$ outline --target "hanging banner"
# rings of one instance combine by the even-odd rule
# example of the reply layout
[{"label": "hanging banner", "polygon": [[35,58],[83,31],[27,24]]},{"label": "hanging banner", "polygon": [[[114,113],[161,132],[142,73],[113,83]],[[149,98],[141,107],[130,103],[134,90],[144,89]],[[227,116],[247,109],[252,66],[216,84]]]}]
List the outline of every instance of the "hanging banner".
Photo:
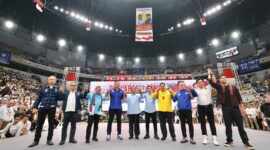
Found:
[{"label": "hanging banner", "polygon": [[152,8],[137,8],[136,11],[136,30],[135,41],[140,42],[152,42],[153,40],[153,33],[152,16]]}]

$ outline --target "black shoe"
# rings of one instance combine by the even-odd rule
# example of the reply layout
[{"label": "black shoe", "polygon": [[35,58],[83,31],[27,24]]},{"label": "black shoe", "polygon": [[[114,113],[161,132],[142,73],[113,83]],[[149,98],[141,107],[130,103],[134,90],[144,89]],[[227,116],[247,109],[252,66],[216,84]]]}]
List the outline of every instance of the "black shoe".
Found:
[{"label": "black shoe", "polygon": [[90,143],[90,140],[86,140],[85,144],[86,143]]},{"label": "black shoe", "polygon": [[187,138],[183,138],[180,142],[181,143],[187,143],[188,142]]},{"label": "black shoe", "polygon": [[97,138],[93,138],[92,141],[98,142],[98,139]]},{"label": "black shoe", "polygon": [[159,136],[157,135],[154,136],[155,139],[159,140]]},{"label": "black shoe", "polygon": [[33,143],[28,146],[29,147],[33,147],[39,144],[39,143],[34,141]]},{"label": "black shoe", "polygon": [[149,135],[145,135],[144,138],[145,139],[147,139],[151,137]]},{"label": "black shoe", "polygon": [[129,138],[130,140],[133,139],[133,136],[130,136]]},{"label": "black shoe", "polygon": [[255,147],[251,145],[248,143],[246,144],[244,144],[246,148],[248,148],[250,150],[255,150]]},{"label": "black shoe", "polygon": [[139,136],[135,136],[135,139],[138,140],[139,140]]},{"label": "black shoe", "polygon": [[59,144],[60,145],[64,145],[65,144],[65,140],[61,140]]},{"label": "black shoe", "polygon": [[54,145],[54,144],[50,139],[48,142],[47,140],[47,145]]},{"label": "black shoe", "polygon": [[162,137],[161,140],[161,141],[165,141],[166,139],[166,137]]},{"label": "black shoe", "polygon": [[190,143],[192,144],[196,144],[197,143],[193,140],[195,139],[190,139]]},{"label": "black shoe", "polygon": [[227,142],[223,145],[226,147],[231,147],[233,145],[233,141],[231,140],[227,140]]},{"label": "black shoe", "polygon": [[177,140],[176,139],[174,136],[172,139],[173,142]]},{"label": "black shoe", "polygon": [[74,139],[72,140],[70,140],[69,143],[77,144],[76,143],[78,142]]}]

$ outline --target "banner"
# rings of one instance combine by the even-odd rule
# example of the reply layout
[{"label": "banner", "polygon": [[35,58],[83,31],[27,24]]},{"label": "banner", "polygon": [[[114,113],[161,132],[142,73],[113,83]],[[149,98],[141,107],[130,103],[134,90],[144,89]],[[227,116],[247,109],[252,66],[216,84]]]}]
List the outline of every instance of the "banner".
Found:
[{"label": "banner", "polygon": [[152,42],[153,40],[153,33],[152,16],[152,8],[137,8],[136,11],[136,30],[135,41],[142,42]]},{"label": "banner", "polygon": [[[162,82],[165,83],[167,88],[170,89],[171,87],[174,91],[178,91],[178,89],[177,84],[179,80],[157,80],[153,81],[119,81],[120,83],[120,88],[126,92],[126,93],[130,93],[130,90],[132,86],[136,86],[137,88],[141,89],[144,94],[146,91],[147,86],[152,86],[153,90],[154,90],[160,86],[158,85]],[[95,92],[95,90],[96,86],[100,86],[102,90],[102,93],[105,94],[107,90],[113,89],[115,81],[94,81],[92,82],[90,82],[90,92]],[[108,111],[109,109],[109,107],[110,101],[104,101],[102,104],[102,111]],[[193,80],[183,80],[185,83],[187,87],[193,86],[193,84],[197,81]],[[144,101],[140,103],[140,107],[141,111],[144,111],[145,107],[145,101],[143,100]],[[192,101],[192,107],[197,107],[197,101],[195,97]],[[124,101],[122,104],[123,111],[127,111],[127,105]],[[177,103],[172,103],[172,107],[175,108],[176,108]],[[157,104],[158,104],[156,100],[156,110],[157,108]]]},{"label": "banner", "polygon": [[[178,91],[178,89],[177,84],[179,80],[156,80],[154,81],[119,81],[120,83],[120,88],[127,93],[130,93],[131,87],[134,86],[135,86],[143,92],[147,92],[146,91],[147,86],[152,86],[153,90],[157,89],[158,88],[160,83],[162,82],[165,83],[167,88],[170,89],[170,88],[174,90],[174,91]],[[107,90],[113,89],[114,85],[114,81],[92,81],[94,82],[90,82],[90,92],[95,92],[95,90],[96,86],[100,86],[102,90],[102,93],[106,93]],[[185,83],[187,87],[189,87],[193,85],[196,81],[194,80],[183,80]]]},{"label": "banner", "polygon": [[0,49],[0,63],[5,64],[9,64],[11,59],[11,53],[2,51]]}]

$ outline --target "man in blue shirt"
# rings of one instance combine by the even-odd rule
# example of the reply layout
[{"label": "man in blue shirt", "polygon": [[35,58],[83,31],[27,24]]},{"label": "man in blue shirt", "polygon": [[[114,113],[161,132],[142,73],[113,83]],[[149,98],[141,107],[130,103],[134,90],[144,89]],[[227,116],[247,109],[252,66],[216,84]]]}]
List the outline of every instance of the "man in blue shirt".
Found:
[{"label": "man in blue shirt", "polygon": [[[98,85],[95,89],[95,93],[88,93],[86,97],[86,98],[88,101],[88,109],[87,109],[89,114],[88,119],[88,124],[86,132],[86,143],[90,143],[91,128],[94,122],[94,127],[93,136],[92,140],[97,142],[98,140],[97,138],[98,126],[101,114],[102,106],[102,101],[106,100],[106,98],[105,96],[101,94],[101,87],[99,86]],[[92,109],[94,110],[91,110]]]},{"label": "man in blue shirt", "polygon": [[106,140],[109,141],[110,141],[111,137],[111,133],[112,123],[114,119],[115,114],[116,115],[117,123],[117,133],[118,131],[117,138],[119,140],[123,140],[123,137],[121,135],[121,125],[122,107],[122,101],[124,98],[124,91],[120,89],[120,82],[115,82],[114,87],[115,88],[111,90],[106,93],[106,97],[110,97],[109,115],[109,118],[107,128],[107,136]]},{"label": "man in blue shirt", "polygon": [[141,93],[142,98],[146,99],[145,100],[145,113],[146,129],[146,134],[144,138],[145,139],[146,139],[150,138],[149,131],[150,118],[152,120],[154,129],[154,138],[158,140],[159,140],[159,138],[157,132],[157,125],[156,112],[156,108],[155,101],[152,97],[152,92],[153,94],[152,88],[151,86],[147,86],[147,92],[148,93],[144,94]]},{"label": "man in blue shirt", "polygon": [[184,143],[188,142],[187,138],[186,129],[186,122],[188,123],[189,127],[190,139],[190,143],[192,144],[196,144],[196,143],[193,138],[194,136],[194,129],[192,121],[192,111],[191,98],[192,100],[194,96],[197,96],[197,94],[194,89],[190,90],[187,89],[186,90],[184,81],[180,81],[178,82],[179,90],[173,98],[174,103],[175,102],[177,101],[178,110],[179,112],[179,116],[181,123],[181,129],[183,138],[180,143]]},{"label": "man in blue shirt", "polygon": [[131,94],[128,95],[126,100],[128,108],[127,112],[129,121],[129,133],[130,135],[129,139],[133,139],[133,136],[135,132],[135,139],[139,139],[140,130],[139,125],[139,120],[141,111],[140,108],[140,101],[141,97],[140,95],[136,95],[136,92],[137,90],[135,86],[132,86],[131,89]]},{"label": "man in blue shirt", "polygon": [[33,147],[39,144],[40,139],[43,126],[44,123],[47,115],[48,115],[49,129],[48,128],[47,144],[49,145],[53,145],[52,138],[53,137],[54,123],[56,108],[58,100],[61,100],[63,95],[64,89],[57,86],[55,86],[56,82],[56,78],[55,76],[51,76],[49,77],[48,78],[48,84],[38,91],[38,96],[34,103],[33,108],[33,113],[36,113],[38,108],[38,115],[36,131],[34,141],[29,147]]}]

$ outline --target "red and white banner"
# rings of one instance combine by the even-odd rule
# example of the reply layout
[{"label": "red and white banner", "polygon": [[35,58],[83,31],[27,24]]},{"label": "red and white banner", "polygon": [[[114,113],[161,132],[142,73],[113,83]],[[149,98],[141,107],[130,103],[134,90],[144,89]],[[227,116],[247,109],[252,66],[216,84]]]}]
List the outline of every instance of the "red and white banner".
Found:
[{"label": "red and white banner", "polygon": [[[132,86],[136,86],[137,88],[143,90],[141,91],[146,92],[147,85],[148,86],[152,86],[152,87],[154,90],[160,86],[158,85],[162,82],[165,83],[168,89],[173,89],[174,91],[178,91],[178,89],[177,84],[179,80],[157,80],[153,81],[119,81],[120,83],[120,88],[126,92],[126,93],[130,93],[131,88]],[[91,92],[95,92],[95,90],[96,86],[100,86],[102,90],[102,93],[106,93],[107,90],[113,89],[114,85],[114,81],[92,81],[94,82],[90,82],[90,90]],[[183,80],[185,83],[187,87],[189,87],[193,85],[196,81],[194,80]]]},{"label": "red and white banner", "polygon": [[136,11],[136,30],[135,41],[140,42],[152,42],[153,40],[153,32],[152,15],[152,8],[137,8]]}]

